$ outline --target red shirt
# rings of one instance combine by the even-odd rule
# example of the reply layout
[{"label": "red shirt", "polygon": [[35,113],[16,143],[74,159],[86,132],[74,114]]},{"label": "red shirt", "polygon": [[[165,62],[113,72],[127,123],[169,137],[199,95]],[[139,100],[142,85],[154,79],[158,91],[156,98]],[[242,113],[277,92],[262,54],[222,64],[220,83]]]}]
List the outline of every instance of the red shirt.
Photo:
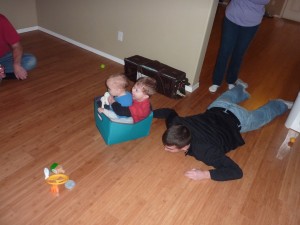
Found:
[{"label": "red shirt", "polygon": [[20,37],[15,29],[12,25],[4,15],[0,14],[0,57],[4,56],[6,54],[11,51],[11,46],[16,43],[20,41]]},{"label": "red shirt", "polygon": [[147,99],[141,102],[136,102],[138,101],[133,100],[133,104],[130,106],[129,107],[130,112],[133,119],[134,123],[138,122],[144,119],[149,115],[151,110],[150,101],[151,100]]}]

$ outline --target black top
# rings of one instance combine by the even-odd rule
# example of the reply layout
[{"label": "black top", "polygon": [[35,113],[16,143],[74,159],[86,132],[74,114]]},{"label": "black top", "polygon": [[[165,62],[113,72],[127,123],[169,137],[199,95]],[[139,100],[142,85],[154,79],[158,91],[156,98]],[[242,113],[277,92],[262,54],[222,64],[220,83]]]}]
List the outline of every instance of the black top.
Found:
[{"label": "black top", "polygon": [[241,137],[238,119],[231,113],[225,113],[223,108],[212,108],[204,113],[191,116],[183,117],[178,116],[174,110],[170,109],[159,109],[154,111],[154,118],[165,118],[166,120],[167,127],[180,124],[185,125],[190,130],[192,137],[190,147],[186,154],[192,156],[210,166],[214,167],[214,169],[210,170],[211,179],[219,181],[223,181],[237,179],[241,178],[244,174],[240,168],[233,160],[226,156],[226,153],[244,144],[243,138]]}]

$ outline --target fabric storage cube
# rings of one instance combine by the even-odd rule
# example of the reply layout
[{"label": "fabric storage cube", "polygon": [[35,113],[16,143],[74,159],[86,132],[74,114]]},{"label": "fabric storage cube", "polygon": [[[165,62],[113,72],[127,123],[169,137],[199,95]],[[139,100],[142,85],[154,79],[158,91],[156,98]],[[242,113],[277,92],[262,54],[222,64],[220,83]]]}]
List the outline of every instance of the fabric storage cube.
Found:
[{"label": "fabric storage cube", "polygon": [[124,59],[125,64],[124,69],[125,74],[130,80],[135,81],[139,78],[143,76],[151,77],[156,80],[157,84],[157,92],[169,97],[177,99],[182,97],[186,95],[185,89],[185,85],[189,85],[188,79],[186,77],[186,73],[171,67],[156,60],[152,60],[138,55],[135,55]]},{"label": "fabric storage cube", "polygon": [[149,116],[143,120],[133,124],[129,124],[114,122],[110,120],[107,116],[102,113],[100,115],[98,112],[98,106],[95,97],[94,104],[94,116],[96,125],[106,144],[109,145],[116,144],[136,139],[144,137],[149,135],[153,117],[153,112],[151,112]]},{"label": "fabric storage cube", "polygon": [[136,56],[129,57],[124,59],[124,70],[125,74],[129,79],[130,80],[135,82],[137,80],[137,76],[138,68],[142,65],[146,65],[152,62],[152,60],[146,58],[138,55],[134,55]]}]

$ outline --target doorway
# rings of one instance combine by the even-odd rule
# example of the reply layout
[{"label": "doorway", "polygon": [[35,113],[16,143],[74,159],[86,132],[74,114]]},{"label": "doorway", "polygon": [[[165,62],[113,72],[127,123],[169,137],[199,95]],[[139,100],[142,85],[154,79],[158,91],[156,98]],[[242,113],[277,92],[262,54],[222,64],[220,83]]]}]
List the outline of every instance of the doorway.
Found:
[{"label": "doorway", "polygon": [[300,0],[285,0],[285,3],[282,10],[282,18],[284,18],[299,22],[300,22]]}]

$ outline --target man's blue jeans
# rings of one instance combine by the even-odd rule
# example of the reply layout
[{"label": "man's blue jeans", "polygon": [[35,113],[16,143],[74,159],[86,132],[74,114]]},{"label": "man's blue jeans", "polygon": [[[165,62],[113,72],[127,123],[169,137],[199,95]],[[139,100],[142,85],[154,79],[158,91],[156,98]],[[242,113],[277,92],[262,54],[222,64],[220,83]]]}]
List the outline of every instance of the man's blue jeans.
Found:
[{"label": "man's blue jeans", "polygon": [[236,24],[232,22],[225,17],[222,30],[221,44],[215,66],[213,74],[213,84],[217,85],[221,85],[224,77],[229,59],[230,59],[227,72],[226,79],[227,84],[233,84],[237,81],[239,71],[242,63],[243,57],[249,45],[255,34],[258,29],[259,25],[251,27],[243,27]]},{"label": "man's blue jeans", "polygon": [[[32,69],[36,66],[37,62],[36,58],[32,54],[24,53],[22,57],[21,66],[27,71],[28,71]],[[4,68],[5,73],[14,73],[13,64],[13,56],[11,51],[10,53],[9,53],[5,55],[0,58],[0,64],[5,67]]]},{"label": "man's blue jeans", "polygon": [[242,85],[236,85],[235,87],[225,92],[220,96],[210,105],[209,105],[208,109],[215,107],[221,107],[231,112],[238,118],[241,124],[241,133],[242,133],[258,129],[271,121],[276,117],[286,112],[288,108],[285,103],[279,100],[271,100],[266,104],[257,109],[252,111],[248,111],[248,110],[238,105],[238,103],[242,102],[250,97],[249,93],[247,93]]}]

